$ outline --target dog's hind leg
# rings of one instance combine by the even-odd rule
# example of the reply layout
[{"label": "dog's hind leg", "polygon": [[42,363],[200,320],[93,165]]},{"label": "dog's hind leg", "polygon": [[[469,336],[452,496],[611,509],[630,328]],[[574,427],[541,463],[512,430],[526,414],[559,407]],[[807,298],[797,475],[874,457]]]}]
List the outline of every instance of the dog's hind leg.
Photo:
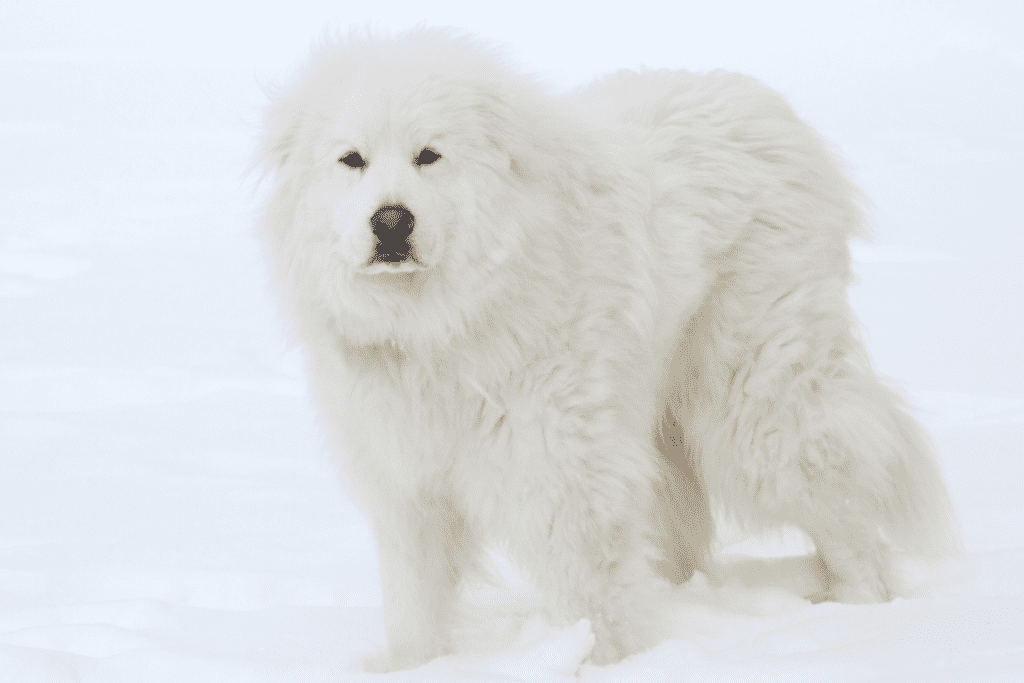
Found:
[{"label": "dog's hind leg", "polygon": [[[726,364],[706,353],[701,391],[708,397],[692,431],[702,437],[702,458],[712,480],[712,496],[739,519],[757,527],[793,524],[806,531],[815,541],[825,592],[821,597],[850,602],[870,602],[890,599],[894,591],[893,553],[905,551],[928,558],[954,551],[957,545],[954,517],[942,478],[923,433],[896,396],[874,376],[859,341],[842,324],[849,319],[845,309],[817,316],[820,325],[784,325],[783,321],[813,318],[806,307],[788,313],[778,324],[768,316],[756,331],[763,334],[739,359]],[[703,348],[728,348],[724,343]],[[799,302],[799,293],[788,301]]]},{"label": "dog's hind leg", "polygon": [[684,430],[671,408],[667,408],[655,442],[664,459],[664,477],[655,490],[654,525],[661,543],[662,558],[656,566],[658,573],[677,584],[686,582],[697,569],[706,573],[710,570],[709,543],[713,535],[713,524],[705,485],[692,458],[692,450],[686,442]]}]

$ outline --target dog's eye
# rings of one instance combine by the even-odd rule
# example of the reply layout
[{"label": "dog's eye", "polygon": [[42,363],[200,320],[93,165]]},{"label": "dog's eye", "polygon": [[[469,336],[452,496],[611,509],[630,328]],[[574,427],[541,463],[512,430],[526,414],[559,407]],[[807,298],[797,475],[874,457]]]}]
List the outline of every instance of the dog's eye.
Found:
[{"label": "dog's eye", "polygon": [[353,151],[345,155],[339,159],[340,162],[352,168],[362,168],[367,164],[358,152]]},{"label": "dog's eye", "polygon": [[432,164],[441,158],[441,155],[427,148],[420,151],[415,160],[416,165],[420,166]]}]

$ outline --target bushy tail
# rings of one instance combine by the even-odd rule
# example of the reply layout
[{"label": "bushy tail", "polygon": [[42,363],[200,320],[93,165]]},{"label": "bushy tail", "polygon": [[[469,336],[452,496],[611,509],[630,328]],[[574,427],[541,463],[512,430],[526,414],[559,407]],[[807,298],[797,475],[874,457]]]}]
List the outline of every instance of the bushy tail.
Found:
[{"label": "bushy tail", "polygon": [[960,554],[963,549],[959,525],[936,458],[933,444],[921,425],[913,416],[906,400],[898,391],[890,387],[880,386],[881,391],[887,393],[891,419],[898,439],[897,456],[891,467],[893,497],[886,511],[887,531],[894,546],[926,559],[939,559]]}]

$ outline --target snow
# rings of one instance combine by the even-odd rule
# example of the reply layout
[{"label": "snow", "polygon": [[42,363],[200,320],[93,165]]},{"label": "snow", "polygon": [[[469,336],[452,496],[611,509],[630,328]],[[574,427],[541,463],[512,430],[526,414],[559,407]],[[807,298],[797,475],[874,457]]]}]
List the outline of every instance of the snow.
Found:
[{"label": "snow", "polygon": [[754,74],[780,90],[839,149],[874,205],[875,243],[854,245],[859,281],[850,293],[878,368],[907,387],[939,449],[969,551],[961,563],[934,569],[907,564],[908,596],[883,605],[812,604],[798,597],[809,579],[806,539],[794,529],[756,540],[725,534],[721,558],[732,578],[717,588],[700,574],[680,588],[670,638],[654,649],[605,668],[582,664],[594,640],[587,622],[557,630],[531,610],[530,591],[505,569],[503,586],[468,586],[460,651],[412,671],[386,675],[394,681],[907,681],[1024,681],[1024,275],[1024,141],[1019,116],[1024,107],[1024,13],[1018,3],[728,3],[702,9],[632,2],[628,12],[518,3],[513,14],[461,3],[290,3],[290,10],[196,2],[164,6],[54,1],[5,5],[0,40],[0,493],[0,682],[354,681],[381,678],[359,670],[384,640],[375,554],[367,525],[336,483],[308,402],[299,351],[288,346],[252,227],[259,193],[246,178],[265,83],[287,75],[326,26],[451,24],[507,42],[517,63],[563,88],[620,67],[729,68]]}]

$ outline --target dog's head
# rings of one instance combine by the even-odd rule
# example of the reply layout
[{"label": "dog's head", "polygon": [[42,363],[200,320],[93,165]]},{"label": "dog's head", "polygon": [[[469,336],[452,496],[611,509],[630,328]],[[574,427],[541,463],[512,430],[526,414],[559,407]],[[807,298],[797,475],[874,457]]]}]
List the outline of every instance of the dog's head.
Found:
[{"label": "dog's head", "polygon": [[541,208],[552,201],[541,171],[527,172],[523,159],[541,168],[535,153],[539,97],[532,83],[509,72],[493,54],[472,41],[438,31],[418,31],[397,40],[355,39],[321,49],[292,88],[277,96],[270,113],[263,155],[277,179],[265,220],[279,269],[302,315],[328,316],[355,343],[402,341],[425,334],[440,340],[465,332],[493,298],[515,287],[529,288],[524,262],[538,260],[535,252],[556,250],[553,236],[537,237],[538,224],[559,219]]}]

